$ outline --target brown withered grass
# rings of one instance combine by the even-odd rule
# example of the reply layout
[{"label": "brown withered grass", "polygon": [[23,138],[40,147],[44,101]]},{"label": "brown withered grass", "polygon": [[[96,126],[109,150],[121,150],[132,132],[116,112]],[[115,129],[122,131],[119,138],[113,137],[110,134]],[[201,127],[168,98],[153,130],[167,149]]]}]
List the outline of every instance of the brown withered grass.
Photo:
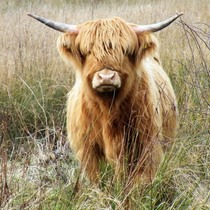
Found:
[{"label": "brown withered grass", "polygon": [[[0,208],[5,209],[127,209],[210,209],[210,84],[210,4],[208,0],[158,1],[149,0],[115,1],[84,0],[72,1],[61,0],[25,1],[5,0],[0,2],[0,125]],[[26,15],[28,12],[43,16],[53,20],[75,24],[92,19],[119,16],[130,22],[142,24],[152,23],[172,16],[178,12],[184,12],[183,16],[169,27],[156,34],[160,42],[160,53],[163,66],[170,76],[179,102],[180,118],[180,126],[176,142],[168,152],[153,183],[143,188],[135,185],[128,193],[120,183],[110,183],[109,176],[111,170],[109,166],[101,166],[104,172],[102,176],[103,180],[100,188],[90,185],[83,174],[80,174],[79,166],[75,161],[66,140],[65,123],[65,111],[66,95],[71,88],[74,81],[72,74],[72,67],[65,64],[59,56],[56,47],[56,42],[59,32],[54,31],[35,21]],[[77,178],[80,177],[80,183],[76,185]],[[129,197],[129,205],[124,204]]]}]

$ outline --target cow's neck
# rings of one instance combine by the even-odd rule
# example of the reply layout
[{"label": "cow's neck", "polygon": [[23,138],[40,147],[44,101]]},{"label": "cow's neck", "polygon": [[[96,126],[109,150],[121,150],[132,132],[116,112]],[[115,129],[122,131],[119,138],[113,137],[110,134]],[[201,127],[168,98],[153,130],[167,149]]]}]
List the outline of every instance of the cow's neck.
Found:
[{"label": "cow's neck", "polygon": [[[105,121],[110,123],[110,125],[116,121],[127,121],[132,115],[136,114],[135,111],[136,113],[135,101],[133,101],[135,97],[132,97],[132,94],[128,94],[128,95],[123,101],[122,99],[118,97],[113,93],[113,95],[109,94],[104,94],[101,98],[97,96],[95,97],[91,95],[93,97],[89,97],[88,95],[83,96],[85,97],[86,104],[87,106],[87,110],[90,114],[91,118],[96,118],[100,121]],[[135,93],[135,90],[131,92]],[[125,112],[126,109],[126,114]]]}]

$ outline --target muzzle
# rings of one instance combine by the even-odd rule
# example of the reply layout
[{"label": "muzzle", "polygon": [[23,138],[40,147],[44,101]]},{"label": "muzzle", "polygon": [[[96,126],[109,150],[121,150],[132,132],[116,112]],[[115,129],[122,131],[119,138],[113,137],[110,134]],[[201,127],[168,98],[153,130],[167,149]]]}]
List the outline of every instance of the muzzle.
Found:
[{"label": "muzzle", "polygon": [[94,75],[92,82],[92,88],[100,92],[110,92],[115,91],[115,90],[120,88],[121,86],[121,79],[118,72],[114,69],[109,67],[106,67],[101,70],[97,71]]}]

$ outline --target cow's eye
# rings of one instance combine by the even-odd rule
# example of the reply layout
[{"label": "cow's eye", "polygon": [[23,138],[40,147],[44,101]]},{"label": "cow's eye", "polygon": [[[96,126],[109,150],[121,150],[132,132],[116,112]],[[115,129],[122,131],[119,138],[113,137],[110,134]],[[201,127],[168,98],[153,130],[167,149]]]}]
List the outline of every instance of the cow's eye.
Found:
[{"label": "cow's eye", "polygon": [[124,48],[122,48],[122,51],[123,55],[126,55],[126,52]]},{"label": "cow's eye", "polygon": [[133,63],[135,63],[136,59],[136,54],[134,53],[130,53],[127,55],[129,60]]},{"label": "cow's eye", "polygon": [[110,41],[109,44],[109,49],[113,49],[112,43]]},{"label": "cow's eye", "polygon": [[86,61],[86,59],[87,55],[83,53],[80,51],[79,50],[79,54],[83,65]]}]

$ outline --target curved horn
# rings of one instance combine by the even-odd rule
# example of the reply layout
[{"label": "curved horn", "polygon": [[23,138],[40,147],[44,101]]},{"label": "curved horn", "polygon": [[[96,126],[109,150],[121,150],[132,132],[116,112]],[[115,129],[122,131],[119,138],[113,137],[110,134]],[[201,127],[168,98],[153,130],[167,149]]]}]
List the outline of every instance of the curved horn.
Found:
[{"label": "curved horn", "polygon": [[50,27],[53,29],[57,30],[61,32],[70,32],[77,33],[80,31],[78,30],[76,25],[72,25],[56,22],[52,21],[42,17],[40,17],[36,15],[30,14],[26,14],[29,16],[33,18]]},{"label": "curved horn", "polygon": [[177,14],[174,16],[161,22],[153,24],[147,25],[141,25],[134,27],[133,28],[136,33],[149,32],[156,32],[163,29],[169,25],[179,17],[184,14],[182,13],[178,13],[180,14]]}]

